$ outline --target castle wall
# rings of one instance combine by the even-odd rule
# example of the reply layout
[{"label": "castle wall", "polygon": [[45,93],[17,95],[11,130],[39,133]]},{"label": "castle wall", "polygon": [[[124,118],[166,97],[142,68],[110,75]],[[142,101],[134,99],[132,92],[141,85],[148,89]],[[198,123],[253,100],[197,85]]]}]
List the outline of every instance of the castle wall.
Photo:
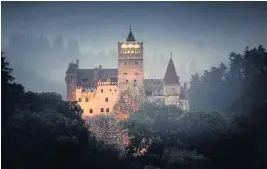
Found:
[{"label": "castle wall", "polygon": [[[89,88],[84,91],[81,87],[77,87],[76,90],[76,98],[79,104],[83,110],[83,116],[92,116],[104,114],[105,115],[109,114],[113,112],[113,108],[115,104],[117,101],[119,92],[117,88],[117,85],[110,85],[107,84],[103,85],[97,85],[97,88]],[[105,82],[103,83],[107,83],[109,82]]]}]

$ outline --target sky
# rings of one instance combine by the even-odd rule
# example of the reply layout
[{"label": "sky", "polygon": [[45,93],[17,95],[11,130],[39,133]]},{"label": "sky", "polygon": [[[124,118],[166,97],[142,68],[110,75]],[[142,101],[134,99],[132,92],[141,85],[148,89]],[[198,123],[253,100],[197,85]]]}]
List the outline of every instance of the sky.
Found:
[{"label": "sky", "polygon": [[[15,77],[31,89],[42,91],[35,82],[41,79],[47,83],[46,87],[57,84],[58,88],[53,90],[65,91],[64,84],[65,72],[70,61],[79,58],[81,68],[92,68],[101,64],[105,67],[117,68],[116,56],[117,42],[125,40],[129,32],[130,24],[136,40],[144,42],[145,78],[163,78],[171,51],[177,72],[185,82],[190,79],[189,65],[195,62],[196,70],[200,72],[222,62],[228,63],[228,57],[231,52],[241,53],[246,46],[255,47],[261,44],[265,47],[267,46],[267,2],[261,2],[1,2],[1,50],[7,54],[13,68],[18,70]],[[63,39],[65,47],[63,53],[55,44],[56,38]],[[44,49],[48,41],[49,45]],[[30,71],[32,76],[28,77]]]}]

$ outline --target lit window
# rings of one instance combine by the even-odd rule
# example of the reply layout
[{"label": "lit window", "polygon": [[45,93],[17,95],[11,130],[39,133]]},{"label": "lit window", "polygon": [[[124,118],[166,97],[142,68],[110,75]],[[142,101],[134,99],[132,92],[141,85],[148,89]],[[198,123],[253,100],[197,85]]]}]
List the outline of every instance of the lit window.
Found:
[{"label": "lit window", "polygon": [[104,112],[104,108],[101,108],[101,112]]},{"label": "lit window", "polygon": [[101,89],[101,93],[103,93],[103,89]]},{"label": "lit window", "polygon": [[89,109],[91,110],[88,112],[93,113],[93,109]]},{"label": "lit window", "polygon": [[105,98],[105,102],[108,102],[108,98]]},{"label": "lit window", "polygon": [[82,98],[79,98],[79,102],[82,102]]},{"label": "lit window", "polygon": [[86,102],[88,102],[88,100],[90,99],[86,98]]}]

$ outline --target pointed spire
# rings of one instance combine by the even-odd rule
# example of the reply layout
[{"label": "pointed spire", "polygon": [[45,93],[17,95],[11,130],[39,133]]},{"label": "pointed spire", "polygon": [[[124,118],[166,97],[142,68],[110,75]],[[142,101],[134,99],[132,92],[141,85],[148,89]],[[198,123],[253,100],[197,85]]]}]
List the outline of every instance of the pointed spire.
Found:
[{"label": "pointed spire", "polygon": [[178,79],[174,64],[172,59],[172,55],[171,53],[171,58],[170,58],[166,72],[164,78],[164,84],[167,85],[179,84],[179,79]]},{"label": "pointed spire", "polygon": [[131,30],[131,24],[130,26],[130,31],[126,40],[127,41],[136,41],[136,40]]}]

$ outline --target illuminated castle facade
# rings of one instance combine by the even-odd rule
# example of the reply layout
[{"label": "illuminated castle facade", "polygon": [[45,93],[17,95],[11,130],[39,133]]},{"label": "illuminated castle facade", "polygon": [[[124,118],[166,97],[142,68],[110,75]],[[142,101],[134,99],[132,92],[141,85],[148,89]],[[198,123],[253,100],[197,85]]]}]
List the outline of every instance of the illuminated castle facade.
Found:
[{"label": "illuminated castle facade", "polygon": [[100,66],[93,69],[80,69],[78,60],[74,63],[70,63],[66,72],[65,80],[67,87],[67,100],[72,101],[77,101],[83,110],[83,117],[103,114],[107,115],[113,112],[113,108],[119,97],[119,93],[123,91],[133,83],[140,86],[144,86],[146,95],[148,101],[157,103],[158,104],[176,105],[184,109],[189,109],[189,102],[187,96],[187,84],[180,86],[179,78],[176,73],[172,58],[170,59],[164,79],[144,79],[143,58],[144,47],[143,46],[143,42],[138,42],[135,38],[131,30],[125,42],[118,42],[118,68],[110,69],[105,69]]}]

